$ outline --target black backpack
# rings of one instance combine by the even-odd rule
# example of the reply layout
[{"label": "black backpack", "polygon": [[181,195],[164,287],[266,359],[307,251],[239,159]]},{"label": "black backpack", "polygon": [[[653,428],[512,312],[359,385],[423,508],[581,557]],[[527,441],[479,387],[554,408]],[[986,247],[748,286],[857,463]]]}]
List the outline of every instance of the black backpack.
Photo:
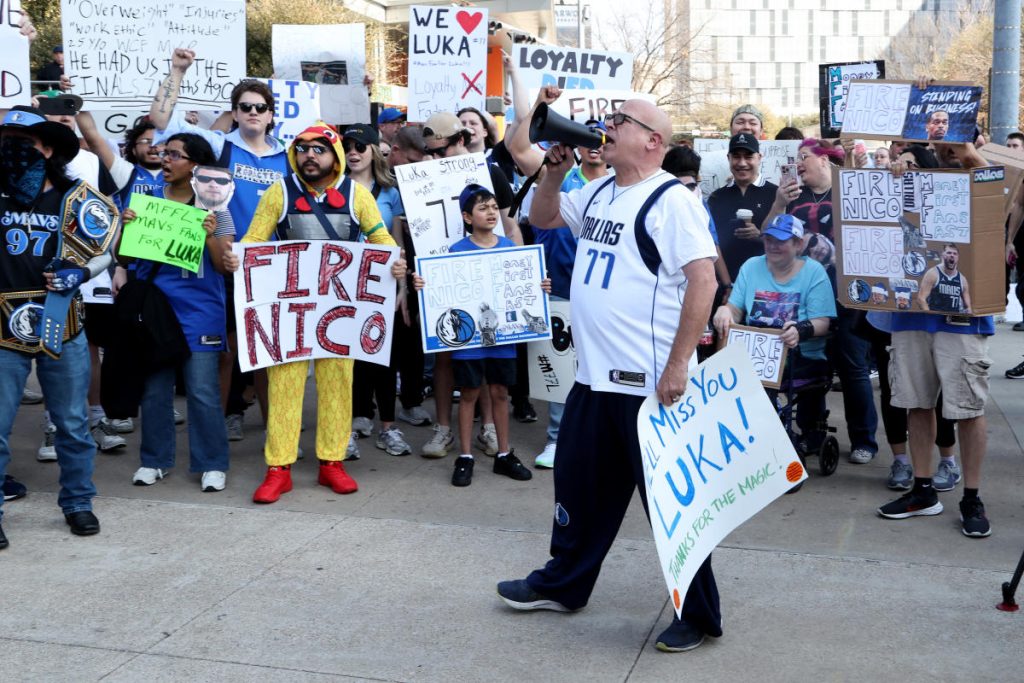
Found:
[{"label": "black backpack", "polygon": [[191,354],[187,341],[174,311],[166,296],[153,281],[162,264],[155,263],[146,279],[132,279],[120,289],[114,304],[119,348],[135,358],[138,371],[147,374],[166,367],[176,367],[189,358]]}]

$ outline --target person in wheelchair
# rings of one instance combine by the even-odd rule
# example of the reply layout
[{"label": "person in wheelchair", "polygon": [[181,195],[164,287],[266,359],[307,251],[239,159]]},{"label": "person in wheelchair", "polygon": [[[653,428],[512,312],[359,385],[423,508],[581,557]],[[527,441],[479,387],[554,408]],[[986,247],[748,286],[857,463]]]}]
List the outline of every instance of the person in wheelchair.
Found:
[{"label": "person in wheelchair", "polygon": [[[765,255],[748,259],[740,268],[728,301],[715,312],[713,323],[721,338],[727,338],[730,326],[735,324],[782,329],[782,341],[789,350],[781,391],[796,399],[796,422],[805,441],[805,452],[816,452],[827,433],[820,427],[825,417],[825,398],[831,379],[831,367],[826,354],[826,336],[836,315],[835,297],[825,268],[814,258],[802,255],[805,249],[803,222],[791,215],[779,214],[762,232]],[[768,391],[774,402],[778,392]]]}]

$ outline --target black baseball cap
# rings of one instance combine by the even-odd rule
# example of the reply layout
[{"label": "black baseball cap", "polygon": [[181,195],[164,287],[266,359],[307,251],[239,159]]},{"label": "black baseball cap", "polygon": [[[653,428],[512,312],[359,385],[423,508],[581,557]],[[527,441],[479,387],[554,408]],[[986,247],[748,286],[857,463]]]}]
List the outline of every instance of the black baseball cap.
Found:
[{"label": "black baseball cap", "polygon": [[759,153],[759,144],[757,138],[748,133],[739,133],[731,138],[728,147],[728,152],[731,153],[737,150],[745,150],[754,153]]}]

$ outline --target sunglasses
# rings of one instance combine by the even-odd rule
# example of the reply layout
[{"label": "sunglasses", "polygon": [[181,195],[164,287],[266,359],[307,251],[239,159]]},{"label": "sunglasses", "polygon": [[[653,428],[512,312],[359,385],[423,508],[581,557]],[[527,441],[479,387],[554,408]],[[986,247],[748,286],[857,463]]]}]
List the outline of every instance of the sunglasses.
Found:
[{"label": "sunglasses", "polygon": [[458,140],[449,139],[443,146],[432,148],[424,146],[424,155],[434,157],[443,156],[448,149],[455,144]]},{"label": "sunglasses", "polygon": [[606,125],[610,124],[616,126],[621,126],[624,122],[629,121],[653,133],[657,132],[652,127],[621,111],[611,114],[606,115],[604,120]]},{"label": "sunglasses", "polygon": [[241,102],[236,106],[244,113],[252,113],[254,109],[257,114],[265,114],[270,108],[270,106],[264,102],[258,103],[247,103]]},{"label": "sunglasses", "polygon": [[215,183],[222,186],[226,186],[233,182],[231,178],[219,176],[197,175],[195,177],[198,182],[204,184]]},{"label": "sunglasses", "polygon": [[295,149],[297,153],[313,152],[315,155],[319,156],[328,152],[328,148],[322,145],[296,144]]},{"label": "sunglasses", "polygon": [[354,147],[359,154],[365,153],[368,147],[365,143],[351,139],[345,139],[343,142],[343,149],[346,153],[350,152]]},{"label": "sunglasses", "polygon": [[160,158],[162,159],[166,158],[172,161],[178,161],[183,159],[187,160],[191,160],[191,158],[183,153],[176,150],[163,150],[158,153]]}]

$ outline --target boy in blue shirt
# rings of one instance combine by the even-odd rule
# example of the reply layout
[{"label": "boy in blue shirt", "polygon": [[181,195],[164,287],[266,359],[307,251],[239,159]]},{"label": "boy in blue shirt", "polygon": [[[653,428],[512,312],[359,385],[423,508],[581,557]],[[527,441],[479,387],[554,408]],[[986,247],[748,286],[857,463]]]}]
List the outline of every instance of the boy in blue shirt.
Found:
[{"label": "boy in blue shirt", "polygon": [[[515,455],[509,444],[508,387],[516,382],[516,345],[505,345],[456,350],[452,352],[454,380],[461,392],[459,407],[459,432],[462,455],[456,459],[452,480],[452,485],[463,487],[471,484],[474,462],[471,451],[475,406],[483,386],[486,382],[492,400],[495,426],[498,442],[498,451],[493,468],[494,472],[521,481],[532,479],[532,473]],[[459,202],[463,218],[469,229],[469,234],[450,248],[451,253],[466,252],[484,249],[515,247],[515,243],[505,237],[493,233],[500,219],[500,213],[495,196],[490,190],[477,184],[468,184],[460,194]],[[480,325],[484,337],[497,324],[495,312],[482,311]],[[417,290],[422,289],[425,283],[422,277],[414,275],[414,285]],[[550,293],[550,279],[544,279],[541,284],[545,292]],[[493,325],[485,325],[489,317],[494,318]]]}]

